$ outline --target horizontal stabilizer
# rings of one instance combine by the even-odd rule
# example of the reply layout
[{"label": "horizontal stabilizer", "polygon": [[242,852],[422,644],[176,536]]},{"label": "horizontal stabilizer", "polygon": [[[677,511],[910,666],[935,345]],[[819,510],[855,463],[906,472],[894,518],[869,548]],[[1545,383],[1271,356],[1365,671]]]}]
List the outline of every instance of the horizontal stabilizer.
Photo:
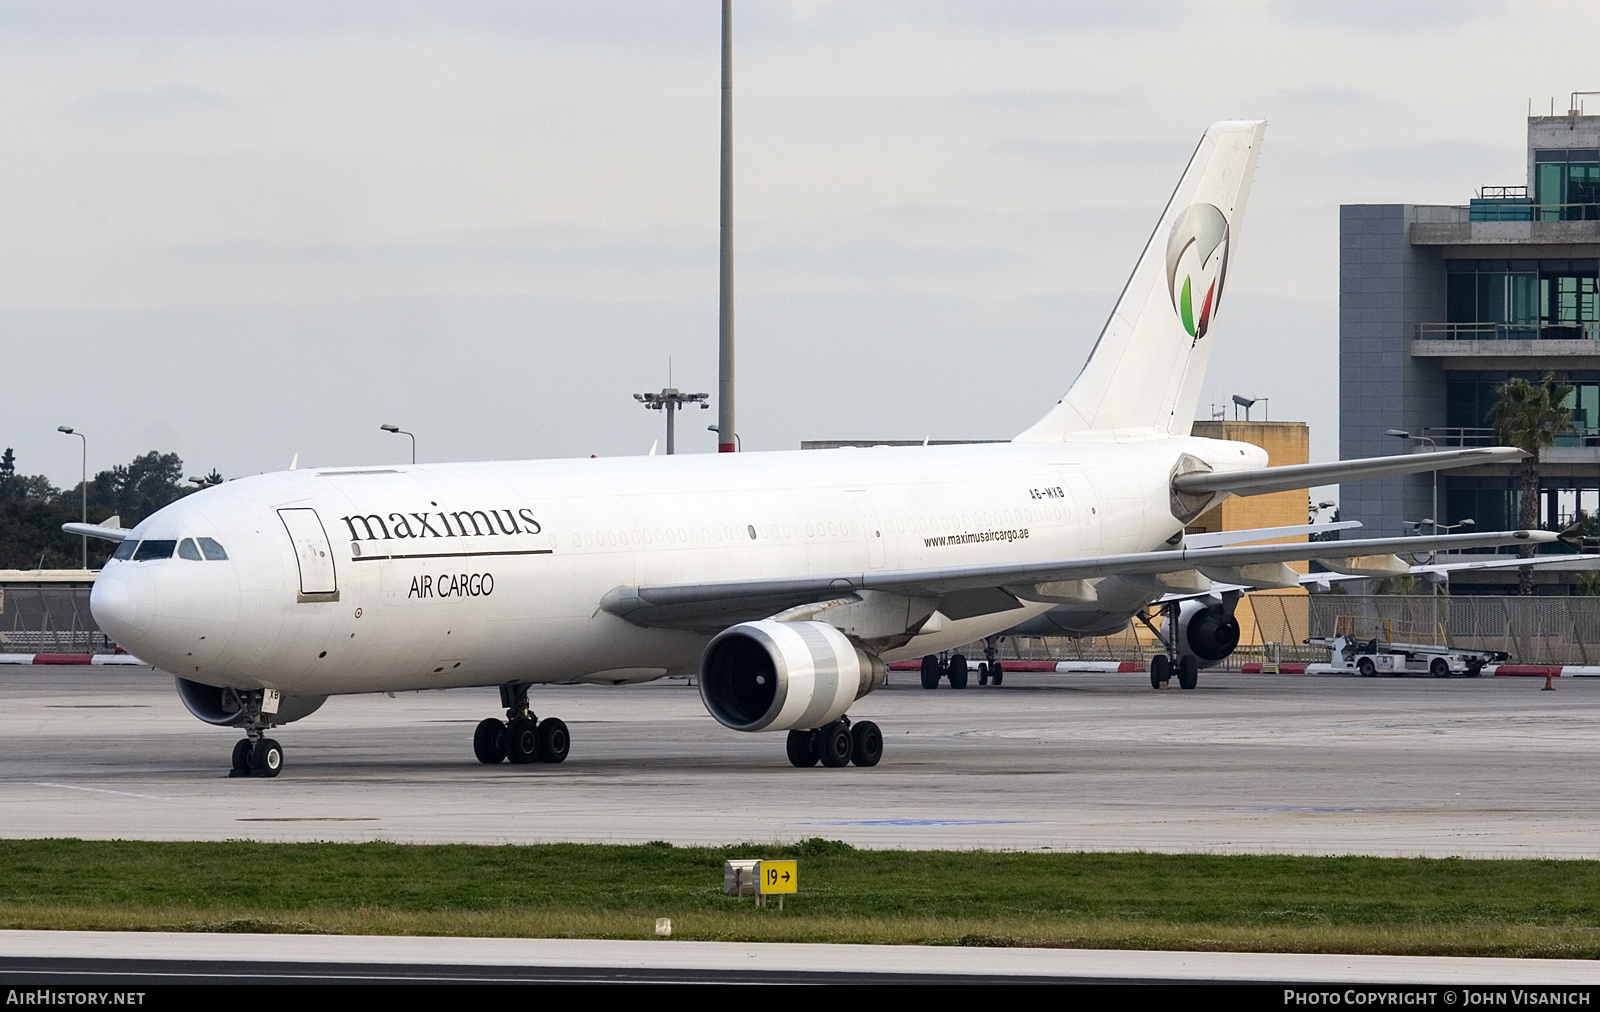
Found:
[{"label": "horizontal stabilizer", "polygon": [[82,535],[120,543],[132,532],[128,529],[119,527],[74,522],[62,524],[62,529],[69,534]]},{"label": "horizontal stabilizer", "polygon": [[1486,447],[1449,450],[1313,464],[1290,465],[1229,472],[1198,471],[1182,474],[1173,479],[1173,488],[1180,493],[1198,495],[1220,492],[1241,496],[1257,495],[1357,480],[1522,460],[1528,453],[1516,447]]}]

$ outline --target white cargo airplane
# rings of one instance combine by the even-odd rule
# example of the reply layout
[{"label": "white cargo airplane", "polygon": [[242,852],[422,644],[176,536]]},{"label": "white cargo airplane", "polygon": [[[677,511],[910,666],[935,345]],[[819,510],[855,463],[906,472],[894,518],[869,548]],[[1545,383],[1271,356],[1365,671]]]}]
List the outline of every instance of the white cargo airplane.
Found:
[{"label": "white cargo airplane", "polygon": [[313,713],[330,694],[498,685],[508,721],[483,720],[473,742],[481,762],[560,762],[569,752],[566,725],[530,712],[527,688],[535,683],[626,683],[696,672],[706,709],[725,726],[742,731],[788,731],[788,758],[797,765],[875,765],[884,747],[876,725],[846,717],[852,703],[884,683],[886,660],[925,655],[988,636],[1060,604],[1092,601],[1102,577],[1148,588],[1120,614],[1211,579],[1252,586],[1295,577],[1283,562],[1320,557],[1336,568],[1384,571],[1395,552],[1550,541],[1548,532],[1199,548],[1184,545],[1183,525],[1224,497],[1517,458],[1518,449],[1488,448],[1272,469],[1258,446],[1189,436],[1264,122],[1219,122],[1206,131],[1083,370],[1054,409],[1008,444],[309,469],[242,478],[183,497],[130,530],[70,523],[66,529],[123,542],[96,582],[90,604],[100,627],[132,654],[176,676],[180,698],[200,720],[245,730],[233,753],[234,775],[277,775],[284,750],[263,732]]}]

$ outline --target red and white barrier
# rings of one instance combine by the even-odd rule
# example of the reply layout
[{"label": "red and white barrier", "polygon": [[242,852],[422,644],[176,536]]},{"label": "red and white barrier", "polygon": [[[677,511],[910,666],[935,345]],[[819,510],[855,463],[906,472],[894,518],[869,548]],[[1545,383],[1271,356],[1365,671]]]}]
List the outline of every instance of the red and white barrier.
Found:
[{"label": "red and white barrier", "polygon": [[143,662],[128,654],[32,654],[0,653],[0,665],[143,665]]}]

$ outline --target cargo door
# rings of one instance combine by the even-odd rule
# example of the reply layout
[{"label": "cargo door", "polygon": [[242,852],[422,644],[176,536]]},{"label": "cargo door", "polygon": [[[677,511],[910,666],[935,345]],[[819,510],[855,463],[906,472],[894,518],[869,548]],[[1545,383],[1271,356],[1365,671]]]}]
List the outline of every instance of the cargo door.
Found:
[{"label": "cargo door", "polygon": [[295,551],[299,571],[300,595],[326,597],[337,593],[336,575],[329,541],[322,523],[313,508],[285,508],[277,511],[285,527]]}]

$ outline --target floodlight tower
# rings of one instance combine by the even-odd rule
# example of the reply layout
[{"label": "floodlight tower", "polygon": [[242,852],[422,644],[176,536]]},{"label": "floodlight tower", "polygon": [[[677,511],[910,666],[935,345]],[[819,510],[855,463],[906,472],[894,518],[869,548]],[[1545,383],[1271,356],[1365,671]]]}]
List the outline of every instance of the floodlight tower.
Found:
[{"label": "floodlight tower", "polygon": [[650,410],[666,411],[667,443],[666,454],[675,454],[675,413],[682,407],[692,404],[698,403],[702,409],[708,409],[709,393],[684,393],[675,388],[668,387],[657,393],[637,393],[632,396]]},{"label": "floodlight tower", "polygon": [[[734,345],[732,211],[732,66],[731,43],[731,0],[722,0],[720,207],[719,336],[719,387],[718,452],[735,452],[737,443],[734,404]],[[671,416],[669,412],[669,453],[671,444]]]}]

